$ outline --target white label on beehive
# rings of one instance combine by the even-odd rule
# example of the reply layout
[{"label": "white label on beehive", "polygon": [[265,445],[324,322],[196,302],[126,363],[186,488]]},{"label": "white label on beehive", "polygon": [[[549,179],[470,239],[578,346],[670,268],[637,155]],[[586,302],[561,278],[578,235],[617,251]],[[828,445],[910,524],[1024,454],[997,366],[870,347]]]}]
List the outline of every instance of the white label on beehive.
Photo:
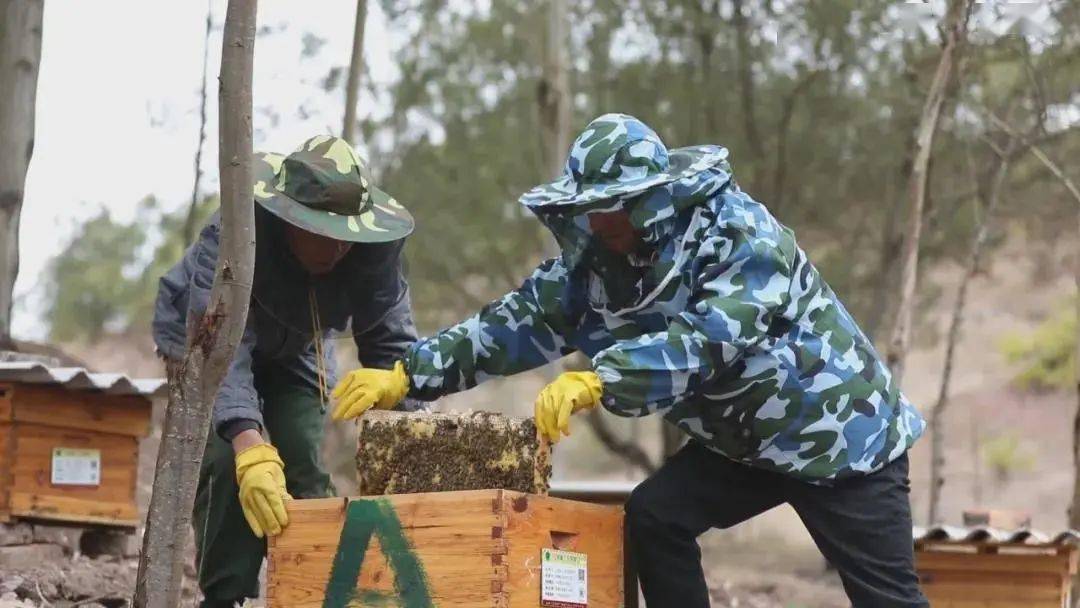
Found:
[{"label": "white label on beehive", "polygon": [[51,483],[55,485],[72,485],[95,486],[100,485],[101,475],[101,455],[100,450],[65,448],[54,448],[52,456]]},{"label": "white label on beehive", "polygon": [[541,557],[541,606],[553,608],[579,608],[587,606],[587,556],[583,554],[544,548]]}]

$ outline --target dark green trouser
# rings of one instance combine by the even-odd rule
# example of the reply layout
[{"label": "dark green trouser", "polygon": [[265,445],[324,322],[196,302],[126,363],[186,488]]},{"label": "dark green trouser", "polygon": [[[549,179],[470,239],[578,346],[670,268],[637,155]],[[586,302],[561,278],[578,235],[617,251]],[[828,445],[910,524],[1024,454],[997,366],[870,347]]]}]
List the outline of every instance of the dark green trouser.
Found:
[{"label": "dark green trouser", "polygon": [[[258,576],[266,551],[266,541],[255,537],[245,520],[239,500],[232,447],[212,430],[208,439],[198,485],[193,517],[196,545],[196,563],[200,588],[204,597],[203,608],[232,606],[232,602],[258,596]],[[315,498],[333,496],[334,489],[320,459],[325,412],[315,389],[292,374],[273,364],[255,364],[255,387],[262,401],[265,429],[284,462],[287,489],[294,498]]]}]

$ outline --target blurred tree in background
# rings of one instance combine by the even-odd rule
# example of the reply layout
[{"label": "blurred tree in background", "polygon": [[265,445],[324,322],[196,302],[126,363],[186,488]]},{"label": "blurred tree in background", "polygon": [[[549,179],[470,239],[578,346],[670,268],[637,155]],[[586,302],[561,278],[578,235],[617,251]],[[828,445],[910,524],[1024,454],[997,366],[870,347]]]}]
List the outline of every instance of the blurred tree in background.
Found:
[{"label": "blurred tree in background", "polygon": [[[715,142],[730,148],[737,181],[798,232],[802,243],[868,331],[879,337],[889,317],[900,241],[900,214],[914,129],[940,44],[932,29],[913,27],[910,6],[867,5],[854,1],[822,3],[661,0],[649,2],[590,0],[572,4],[571,48],[575,133],[594,115],[611,111],[633,113],[655,127],[670,147]],[[514,202],[522,191],[553,176],[544,174],[536,106],[544,21],[542,4],[510,0],[494,1],[487,10],[453,9],[434,3],[384,0],[391,24],[413,34],[396,54],[403,75],[391,92],[393,119],[363,126],[367,142],[384,142],[377,155],[386,188],[408,204],[420,220],[409,251],[418,314],[428,328],[443,325],[516,284],[541,253],[541,229]],[[1025,20],[994,34],[1004,18],[983,7],[977,16],[959,83],[951,89],[934,157],[923,254],[929,264],[965,254],[979,203],[975,174],[986,171],[994,154],[982,142],[1001,135],[982,114],[995,111],[1021,131],[1039,122],[1039,135],[1061,158],[1078,151],[1078,137],[1064,135],[1076,110],[1077,10],[1065,2],[1050,2],[1043,30],[1030,34]],[[1015,166],[1004,196],[1024,204],[1009,204],[1003,215],[1029,223],[1040,235],[1057,231],[1070,207],[1055,195],[1059,185],[1036,163],[1025,161]]]},{"label": "blurred tree in background", "polygon": [[1019,370],[1012,382],[1019,388],[1032,391],[1067,390],[1076,386],[1077,376],[1076,346],[1077,334],[1077,322],[1074,306],[1064,305],[1057,314],[1043,322],[1035,331],[1029,334],[1011,334],[1004,337],[999,345],[1007,360],[1017,366]]},{"label": "blurred tree in background", "polygon": [[[181,256],[184,250],[184,225],[188,211],[185,207],[172,212],[163,212],[157,199],[146,197],[132,222],[117,222],[105,209],[81,226],[71,240],[48,266],[46,281],[47,316],[50,321],[50,339],[59,342],[96,342],[105,332],[117,334],[148,332],[159,279]],[[218,196],[204,197],[195,210],[196,225],[201,226],[218,207]]]},{"label": "blurred tree in background", "polygon": [[[939,52],[935,13],[918,5],[867,4],[850,0],[821,3],[727,0],[586,0],[568,4],[570,83],[574,133],[599,113],[618,111],[637,115],[656,128],[670,147],[714,142],[729,148],[737,181],[798,233],[800,242],[869,333],[879,338],[887,331],[895,289],[904,193],[915,125]],[[390,103],[389,119],[360,118],[361,135],[384,187],[411,208],[419,223],[407,249],[417,322],[427,332],[454,321],[516,285],[543,255],[547,234],[515,201],[521,192],[553,177],[545,167],[538,111],[547,19],[545,4],[516,0],[494,0],[484,7],[406,0],[381,0],[390,30],[408,33],[393,55],[401,77],[379,96]],[[963,259],[980,217],[982,187],[995,162],[994,144],[1005,140],[990,115],[1029,135],[1055,159],[1080,155],[1078,92],[1080,77],[1080,11],[1073,2],[1049,1],[1031,20],[979,4],[957,82],[951,87],[936,141],[922,250],[924,269],[942,261]],[[89,220],[47,271],[48,318],[54,340],[94,340],[104,332],[146,331],[157,277],[182,255],[182,217],[150,201],[133,224],[122,224],[104,214]],[[1037,248],[1072,229],[1072,209],[1059,184],[1037,161],[1017,158],[1003,187],[999,226],[1022,226]],[[347,56],[339,66],[301,82],[316,95],[338,96]],[[305,33],[304,56],[323,53],[319,32]],[[944,294],[924,276],[920,292],[925,303]],[[204,199],[197,224],[216,206],[215,199]],[[1000,229],[991,231],[990,244],[1001,241]],[[269,108],[275,120],[289,108]]]}]

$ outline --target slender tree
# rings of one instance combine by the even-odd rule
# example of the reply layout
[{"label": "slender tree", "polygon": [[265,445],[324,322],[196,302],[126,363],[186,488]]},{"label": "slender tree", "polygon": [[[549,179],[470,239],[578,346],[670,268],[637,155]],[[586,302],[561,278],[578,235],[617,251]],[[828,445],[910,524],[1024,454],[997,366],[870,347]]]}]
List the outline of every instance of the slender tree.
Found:
[{"label": "slender tree", "polygon": [[568,17],[564,0],[548,0],[547,23],[541,77],[538,88],[538,100],[542,138],[545,179],[550,179],[560,174],[570,143],[571,101],[570,97],[567,53],[568,39],[566,21]]},{"label": "slender tree", "polygon": [[34,146],[36,93],[41,54],[42,25],[44,0],[0,0],[0,349],[14,349],[11,334],[11,319],[14,287],[19,265],[19,221],[23,203],[26,177]]},{"label": "slender tree", "polygon": [[357,5],[354,30],[353,43],[346,88],[344,119],[341,137],[351,144],[355,145],[353,139],[356,123],[356,108],[358,101],[359,82],[363,65],[363,45],[367,12],[367,0],[357,0]]},{"label": "slender tree", "polygon": [[986,191],[978,224],[966,262],[951,315],[947,337],[942,376],[937,401],[930,415],[929,426],[931,430],[931,465],[928,522],[935,523],[939,521],[941,492],[944,484],[945,444],[944,415],[949,403],[948,394],[954,363],[956,346],[959,340],[963,322],[969,284],[978,270],[992,219],[1000,199],[1001,190],[1009,170],[1011,159],[1014,153],[1015,140],[1011,140],[1007,150],[998,154],[990,176],[990,184]]},{"label": "slender tree", "polygon": [[197,481],[208,431],[214,399],[243,334],[247,316],[254,265],[255,234],[252,188],[252,75],[257,1],[253,0],[229,0],[224,29],[219,96],[219,167],[221,190],[221,244],[208,306],[201,318],[189,319],[187,348],[183,360],[168,362],[169,402],[162,434],[133,602],[135,608],[172,608],[179,605],[186,543]]},{"label": "slender tree", "polygon": [[972,0],[951,0],[941,27],[944,38],[944,46],[927,95],[916,134],[912,168],[908,184],[908,218],[903,245],[899,304],[887,355],[887,361],[897,382],[901,381],[911,337],[916,295],[920,239],[922,229],[932,147],[948,85],[955,69],[959,47],[964,42]]}]

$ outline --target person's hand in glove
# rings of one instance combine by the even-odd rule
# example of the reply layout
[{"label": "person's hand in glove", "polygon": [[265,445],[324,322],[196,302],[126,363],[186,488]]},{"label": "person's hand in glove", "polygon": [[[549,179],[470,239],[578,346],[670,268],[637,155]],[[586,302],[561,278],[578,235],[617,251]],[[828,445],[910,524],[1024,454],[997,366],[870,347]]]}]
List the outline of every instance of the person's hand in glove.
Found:
[{"label": "person's hand in glove", "polygon": [[569,435],[569,423],[570,415],[579,411],[593,408],[599,403],[602,392],[602,385],[597,375],[593,372],[564,372],[542,390],[535,401],[535,423],[540,433],[554,443],[560,439],[560,433]]},{"label": "person's hand in glove", "polygon": [[334,420],[343,420],[357,418],[373,407],[377,409],[393,409],[406,395],[409,388],[409,381],[402,362],[398,360],[392,370],[365,368],[357,369],[347,374],[338,384],[332,392],[332,396],[338,402],[332,414]]},{"label": "person's hand in glove", "polygon": [[261,539],[265,535],[274,536],[280,533],[288,524],[289,520],[284,501],[292,498],[287,492],[283,469],[284,465],[275,448],[267,443],[260,443],[238,452],[235,458],[237,480],[240,487],[239,496],[244,516],[255,535]]}]

